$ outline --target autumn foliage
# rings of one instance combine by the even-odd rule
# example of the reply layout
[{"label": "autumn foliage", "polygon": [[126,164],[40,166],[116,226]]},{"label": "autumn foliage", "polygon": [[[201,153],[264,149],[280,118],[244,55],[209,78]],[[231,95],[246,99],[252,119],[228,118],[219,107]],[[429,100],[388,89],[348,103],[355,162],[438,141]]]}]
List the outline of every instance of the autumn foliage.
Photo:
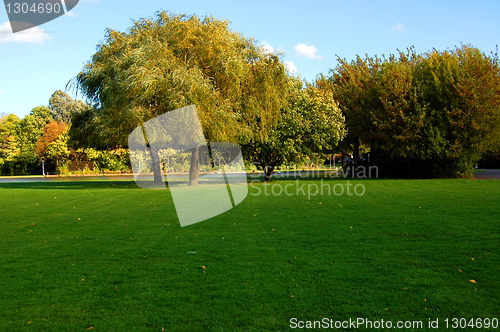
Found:
[{"label": "autumn foliage", "polygon": [[36,144],[35,149],[36,154],[41,158],[46,157],[48,147],[51,143],[56,142],[60,135],[64,133],[68,127],[66,123],[58,121],[51,121],[45,127],[41,136]]}]

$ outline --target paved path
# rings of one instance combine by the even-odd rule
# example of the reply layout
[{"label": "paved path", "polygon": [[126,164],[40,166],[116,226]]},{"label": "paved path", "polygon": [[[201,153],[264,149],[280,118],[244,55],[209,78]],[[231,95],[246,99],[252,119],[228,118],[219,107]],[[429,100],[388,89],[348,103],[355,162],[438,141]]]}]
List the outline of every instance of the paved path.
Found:
[{"label": "paved path", "polygon": [[[30,182],[75,181],[92,181],[115,180],[125,180],[134,181],[134,177],[131,175],[106,175],[104,176],[83,176],[61,177],[44,177],[40,176],[22,177],[0,177],[0,183],[11,183]],[[315,176],[326,175],[325,171],[318,171],[314,172],[310,171],[285,171],[273,173],[273,177],[277,178],[290,176],[301,177]],[[500,170],[494,169],[481,169],[480,172],[474,173],[474,177],[477,179],[491,179],[500,180]],[[169,177],[179,178],[186,177],[188,174],[169,174]],[[248,172],[247,175],[250,179],[254,175],[262,176],[261,172],[253,174]],[[342,174],[338,175],[342,177]]]},{"label": "paved path", "polygon": [[105,176],[63,176],[59,177],[55,176],[46,177],[40,176],[20,176],[0,177],[0,183],[13,183],[36,182],[61,182],[68,181],[92,181],[115,180],[129,180],[133,181],[134,177],[131,175]]},{"label": "paved path", "polygon": [[482,170],[477,170],[481,172],[474,173],[475,178],[478,179],[490,179],[500,180],[500,170],[496,169],[480,169]]}]

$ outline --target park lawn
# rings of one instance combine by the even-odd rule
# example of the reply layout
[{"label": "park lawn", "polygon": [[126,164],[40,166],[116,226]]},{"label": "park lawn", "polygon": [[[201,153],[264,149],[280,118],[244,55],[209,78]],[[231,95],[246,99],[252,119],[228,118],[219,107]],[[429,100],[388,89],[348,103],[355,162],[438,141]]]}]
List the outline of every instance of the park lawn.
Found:
[{"label": "park lawn", "polygon": [[303,179],[300,184],[293,180],[274,181],[271,185],[252,183],[247,198],[235,208],[209,220],[181,228],[177,220],[169,191],[140,189],[133,182],[77,182],[0,184],[0,331],[147,331],[238,331],[289,331],[291,318],[302,320],[365,318],[373,320],[422,320],[426,325],[429,318],[500,318],[500,182],[491,180],[350,180],[350,184],[364,184],[366,191],[363,196],[322,194],[308,197],[300,192],[275,196],[281,186],[346,184],[346,179]]}]

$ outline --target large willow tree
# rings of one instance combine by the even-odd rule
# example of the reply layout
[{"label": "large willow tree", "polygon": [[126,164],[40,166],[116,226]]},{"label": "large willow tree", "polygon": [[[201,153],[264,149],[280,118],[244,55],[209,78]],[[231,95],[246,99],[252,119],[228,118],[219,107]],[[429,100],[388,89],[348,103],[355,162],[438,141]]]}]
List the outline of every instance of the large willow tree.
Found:
[{"label": "large willow tree", "polygon": [[[283,92],[289,84],[289,78],[278,55],[269,53],[257,45],[255,41],[230,30],[227,22],[210,17],[202,18],[195,16],[175,15],[165,12],[158,12],[154,18],[137,20],[127,32],[118,32],[108,28],[105,41],[97,46],[97,51],[76,78],[76,85],[94,105],[94,110],[81,113],[73,122],[73,140],[101,146],[126,146],[127,137],[134,128],[163,113],[192,104],[196,105],[206,138],[212,141],[226,141],[243,143],[253,139],[258,139],[266,136],[266,128],[273,127],[286,100]],[[193,156],[198,152],[193,150]]]}]

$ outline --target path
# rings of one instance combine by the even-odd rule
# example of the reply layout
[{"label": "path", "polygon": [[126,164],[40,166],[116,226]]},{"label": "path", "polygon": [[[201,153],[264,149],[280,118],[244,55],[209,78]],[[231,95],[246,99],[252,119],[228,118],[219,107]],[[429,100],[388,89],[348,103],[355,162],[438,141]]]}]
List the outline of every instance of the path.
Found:
[{"label": "path", "polygon": [[475,178],[478,179],[487,179],[492,180],[490,179],[500,180],[500,170],[496,169],[479,169],[480,172],[474,173]]}]

